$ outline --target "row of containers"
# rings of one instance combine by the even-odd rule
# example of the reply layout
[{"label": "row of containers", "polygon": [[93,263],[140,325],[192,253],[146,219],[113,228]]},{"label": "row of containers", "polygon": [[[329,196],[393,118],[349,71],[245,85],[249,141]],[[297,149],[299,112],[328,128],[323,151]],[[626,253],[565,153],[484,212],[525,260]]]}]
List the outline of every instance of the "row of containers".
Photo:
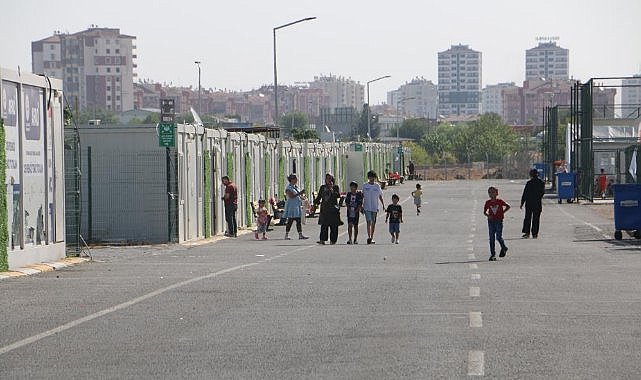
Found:
[{"label": "row of containers", "polygon": [[[637,174],[637,169],[641,164],[641,144],[633,144],[622,150],[619,155],[620,164],[625,170],[621,177],[624,183],[616,183],[604,174],[599,175],[595,182],[595,193],[601,194],[603,198],[613,197],[615,231],[614,238],[618,240],[622,240],[624,231],[637,239],[641,239],[641,176]],[[558,203],[562,203],[565,199],[570,204],[578,197],[577,186],[578,180],[577,173],[571,172],[567,173],[562,172],[556,174]]]},{"label": "row of containers", "polygon": [[342,191],[350,181],[363,182],[368,169],[383,173],[389,168],[403,166],[411,153],[395,145],[372,143],[313,143],[282,141],[257,134],[210,129],[192,125],[176,125],[175,146],[169,148],[161,147],[156,126],[89,126],[65,125],[64,106],[75,102],[65,98],[62,81],[43,76],[0,69],[0,165],[5,162],[4,187],[0,187],[0,202],[6,205],[0,208],[0,271],[59,259],[69,254],[77,254],[89,243],[127,244],[185,242],[221,234],[225,231],[221,176],[228,175],[239,187],[238,221],[241,227],[251,227],[255,222],[251,204],[259,199],[274,200],[283,198],[287,174],[297,173],[300,183],[310,194],[320,186],[327,171],[335,174]]},{"label": "row of containers", "polygon": [[[287,176],[292,173],[298,175],[300,187],[310,194],[317,190],[323,182],[326,173],[333,173],[342,192],[352,180],[363,184],[368,170],[374,170],[383,178],[390,167],[405,166],[404,162],[409,160],[410,152],[395,145],[375,143],[326,143],[282,141],[256,133],[230,132],[218,129],[207,129],[199,126],[178,124],[176,130],[176,146],[171,148],[160,148],[156,128],[148,126],[90,126],[78,128],[80,147],[80,201],[79,208],[80,234],[87,243],[130,244],[180,242],[197,240],[224,233],[225,229],[222,176],[228,176],[238,186],[238,225],[250,229],[256,221],[251,207],[261,198],[272,204],[284,198]],[[70,240],[78,230],[70,228]]]}]

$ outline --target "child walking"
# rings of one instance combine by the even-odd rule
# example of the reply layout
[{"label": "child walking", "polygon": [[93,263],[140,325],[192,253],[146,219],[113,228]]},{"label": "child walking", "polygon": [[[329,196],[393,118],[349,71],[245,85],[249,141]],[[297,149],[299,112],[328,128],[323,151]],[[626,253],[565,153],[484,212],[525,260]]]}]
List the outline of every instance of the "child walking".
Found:
[{"label": "child walking", "polygon": [[422,196],[423,192],[422,191],[421,186],[418,182],[416,185],[416,190],[411,193],[411,195],[414,199],[414,203],[416,206],[417,211],[417,215],[420,215],[421,210],[420,210],[422,202]]},{"label": "child walking", "polygon": [[363,194],[358,191],[358,184],[355,182],[350,182],[350,192],[347,193],[345,197],[345,203],[347,207],[348,232],[349,238],[346,244],[358,244],[357,237],[358,239],[359,226],[359,218],[363,203]]},{"label": "child walking", "polygon": [[398,203],[400,199],[397,194],[392,194],[392,204],[388,205],[386,212],[387,212],[385,221],[387,224],[389,220],[389,231],[391,235],[391,242],[399,245],[400,223],[403,223],[402,214],[402,206]]},{"label": "child walking", "polygon": [[496,261],[495,240],[497,240],[501,247],[499,257],[504,257],[508,251],[508,247],[506,246],[502,236],[504,213],[508,211],[511,207],[510,205],[498,197],[498,189],[495,187],[488,187],[488,194],[490,199],[485,202],[484,209],[484,214],[488,220],[490,255],[489,261]]},{"label": "child walking", "polygon": [[258,209],[256,210],[257,216],[257,228],[255,232],[255,239],[258,240],[259,238],[259,234],[262,233],[262,240],[268,240],[267,233],[268,225],[270,220],[269,217],[269,213],[265,205],[266,201],[262,199],[258,201]]}]

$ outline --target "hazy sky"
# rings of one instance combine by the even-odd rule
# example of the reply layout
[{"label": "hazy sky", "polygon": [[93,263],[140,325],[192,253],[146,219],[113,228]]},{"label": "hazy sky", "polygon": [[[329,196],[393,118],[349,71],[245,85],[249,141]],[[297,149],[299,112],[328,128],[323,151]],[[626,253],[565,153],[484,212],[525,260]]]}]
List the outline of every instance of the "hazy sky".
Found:
[{"label": "hazy sky", "polygon": [[193,60],[202,60],[202,87],[238,90],[246,90],[273,83],[272,27],[312,15],[319,18],[278,31],[278,74],[280,84],[311,81],[318,74],[333,74],[349,77],[362,83],[385,74],[393,77],[371,85],[372,105],[386,100],[386,93],[418,75],[437,83],[437,53],[459,42],[483,53],[483,85],[509,81],[523,82],[525,50],[536,45],[535,36],[560,36],[560,46],[570,49],[570,75],[583,80],[598,76],[627,76],[641,72],[641,0],[553,0],[527,1],[513,0],[405,1],[269,0],[197,1],[71,0],[49,1],[25,0],[16,1],[2,0],[0,7],[0,67],[31,69],[30,42],[49,36],[56,30],[77,32],[92,25],[121,28],[121,33],[137,36],[139,77],[181,85],[197,85],[197,71]]}]

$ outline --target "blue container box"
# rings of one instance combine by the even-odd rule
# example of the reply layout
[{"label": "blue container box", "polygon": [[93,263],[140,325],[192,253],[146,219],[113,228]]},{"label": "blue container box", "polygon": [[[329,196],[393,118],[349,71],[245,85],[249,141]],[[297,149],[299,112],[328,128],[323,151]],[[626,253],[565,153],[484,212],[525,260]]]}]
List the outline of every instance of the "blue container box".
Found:
[{"label": "blue container box", "polygon": [[576,173],[557,173],[557,192],[559,200],[559,204],[562,199],[571,200],[575,197],[576,181]]},{"label": "blue container box", "polygon": [[636,237],[641,229],[641,184],[614,184],[613,188],[614,192],[614,204],[615,238],[620,239],[620,231],[625,230],[636,230],[635,235]]}]

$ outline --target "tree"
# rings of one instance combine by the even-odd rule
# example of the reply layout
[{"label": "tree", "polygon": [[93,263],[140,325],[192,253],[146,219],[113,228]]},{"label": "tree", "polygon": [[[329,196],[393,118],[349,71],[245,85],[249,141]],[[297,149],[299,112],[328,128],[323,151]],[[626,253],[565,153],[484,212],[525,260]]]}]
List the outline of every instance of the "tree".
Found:
[{"label": "tree", "polygon": [[142,122],[142,124],[156,124],[160,122],[160,114],[156,113],[151,113],[147,115],[147,116]]},{"label": "tree", "polygon": [[368,138],[368,114],[371,118],[369,128],[371,134],[370,138],[374,139],[379,137],[380,133],[380,128],[378,115],[370,112],[368,104],[364,104],[362,109],[361,116],[356,120],[356,124],[352,128],[354,137],[359,136],[363,138]]},{"label": "tree", "polygon": [[411,158],[413,162],[417,165],[426,165],[432,163],[432,158],[426,151],[422,146],[414,142],[404,142],[402,146],[408,147],[411,151]]},{"label": "tree", "polygon": [[317,134],[316,130],[305,127],[303,128],[294,128],[291,132],[292,137],[295,140],[299,141],[304,140],[318,140],[319,138],[318,134]]},{"label": "tree", "polygon": [[[429,129],[429,123],[427,119],[423,118],[413,118],[404,120],[398,132],[400,137],[405,138],[416,140],[420,140],[424,135],[428,133]],[[396,136],[396,131],[394,128],[394,136]]]},{"label": "tree", "polygon": [[279,124],[288,134],[293,135],[293,131],[296,129],[306,129],[309,123],[307,115],[301,112],[291,112],[281,117]]},{"label": "tree", "polygon": [[88,124],[90,120],[100,120],[100,123],[104,125],[114,124],[118,124],[119,120],[115,113],[116,112],[101,109],[89,110],[91,109],[86,109],[78,115],[77,122],[79,124]]}]

